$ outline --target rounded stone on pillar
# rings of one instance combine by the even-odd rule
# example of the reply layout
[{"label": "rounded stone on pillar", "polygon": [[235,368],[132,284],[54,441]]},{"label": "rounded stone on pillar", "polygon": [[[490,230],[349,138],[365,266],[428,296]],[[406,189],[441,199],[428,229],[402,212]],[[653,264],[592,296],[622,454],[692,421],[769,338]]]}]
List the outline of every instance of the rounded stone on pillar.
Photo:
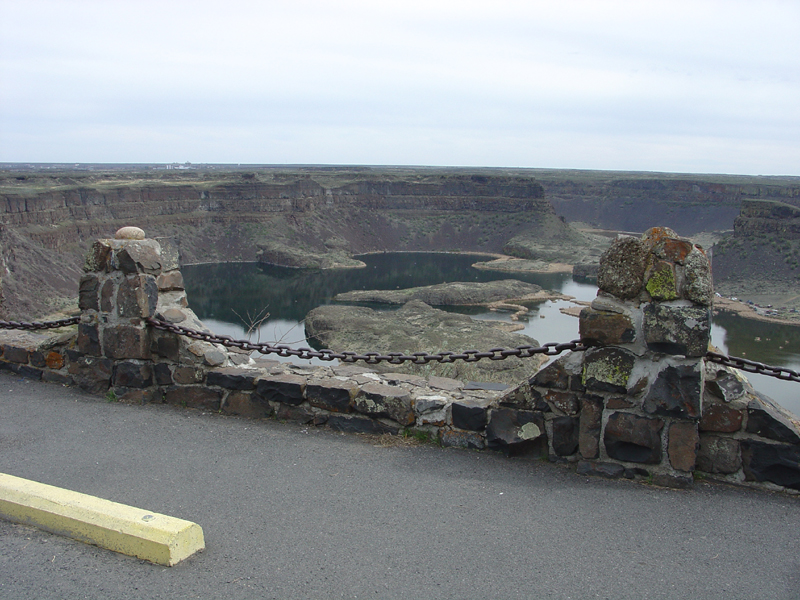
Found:
[{"label": "rounded stone on pillar", "polygon": [[126,226],[117,230],[115,235],[115,239],[122,240],[145,240],[145,232],[140,228],[132,226]]}]

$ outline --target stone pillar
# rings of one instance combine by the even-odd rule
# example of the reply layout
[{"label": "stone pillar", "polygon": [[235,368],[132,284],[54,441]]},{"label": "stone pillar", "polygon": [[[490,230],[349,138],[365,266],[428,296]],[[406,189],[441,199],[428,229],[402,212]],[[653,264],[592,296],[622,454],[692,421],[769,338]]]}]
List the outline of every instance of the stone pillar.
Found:
[{"label": "stone pillar", "polygon": [[[159,397],[167,397],[177,392],[169,386],[185,384],[202,384],[205,380],[205,367],[222,367],[250,362],[247,353],[231,356],[224,347],[153,329],[145,322],[149,316],[205,332],[209,331],[189,308],[179,267],[178,250],[170,239],[145,239],[144,231],[135,227],[124,227],[118,231],[114,239],[100,239],[93,244],[85,265],[86,274],[80,279],[79,306],[82,312],[77,337],[77,351],[72,352],[70,372],[81,386],[95,393],[110,389],[110,398],[138,402],[147,402]],[[192,388],[181,392],[202,396],[207,390]]]},{"label": "stone pillar", "polygon": [[146,239],[142,230],[135,227],[122,227],[113,239],[99,239],[93,245],[87,257],[84,274],[79,283],[79,306],[81,314],[77,338],[77,352],[72,352],[70,372],[81,386],[95,393],[110,389],[110,397],[138,401],[149,401],[155,393],[152,360],[153,334],[145,319],[156,315],[162,279],[180,277],[177,251],[171,246],[165,248],[155,239]]},{"label": "stone pillar", "polygon": [[666,228],[652,228],[640,239],[629,237],[619,238],[602,257],[598,274],[598,296],[580,315],[580,335],[584,343],[594,346],[585,352],[582,368],[582,380],[587,392],[599,395],[605,399],[600,455],[616,461],[660,466],[657,475],[686,480],[694,469],[699,441],[698,424],[701,417],[704,382],[703,359],[708,350],[711,330],[710,310],[713,293],[709,259],[702,249]]},{"label": "stone pillar", "polygon": [[163,271],[176,266],[163,264],[161,246],[157,241],[144,238],[144,232],[139,228],[125,227],[117,232],[115,239],[100,239],[93,244],[85,265],[86,274],[80,279],[79,296],[79,307],[82,312],[77,342],[79,350],[87,355],[115,359],[131,359],[146,360],[150,358],[150,332],[145,319],[154,315],[158,301],[158,287],[156,279]]}]

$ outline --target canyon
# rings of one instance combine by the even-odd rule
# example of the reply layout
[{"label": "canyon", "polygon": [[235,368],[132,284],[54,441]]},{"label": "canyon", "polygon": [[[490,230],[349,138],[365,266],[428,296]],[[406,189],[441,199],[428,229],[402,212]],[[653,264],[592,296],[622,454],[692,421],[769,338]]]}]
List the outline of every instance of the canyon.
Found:
[{"label": "canyon", "polygon": [[[739,211],[750,200],[800,207],[800,178],[479,168],[203,166],[180,170],[166,170],[142,165],[120,168],[5,165],[0,174],[0,307],[6,318],[32,318],[59,312],[74,305],[86,250],[95,238],[111,236],[121,225],[141,226],[150,238],[169,237],[177,243],[183,263],[253,261],[299,267],[359,267],[352,255],[389,251],[466,251],[511,256],[532,261],[595,264],[612,239],[591,229],[640,232],[655,224],[671,227],[684,236],[729,229],[753,217]],[[786,236],[778,230],[765,235],[781,240]],[[780,211],[766,219],[784,219]]]}]

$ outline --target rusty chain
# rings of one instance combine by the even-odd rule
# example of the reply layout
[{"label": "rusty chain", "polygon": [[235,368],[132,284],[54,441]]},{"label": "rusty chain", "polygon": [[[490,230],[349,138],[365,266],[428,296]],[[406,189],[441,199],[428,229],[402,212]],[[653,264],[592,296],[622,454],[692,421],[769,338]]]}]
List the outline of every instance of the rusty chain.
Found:
[{"label": "rusty chain", "polygon": [[11,329],[32,331],[46,329],[53,329],[78,324],[80,320],[80,316],[76,316],[59,320],[47,322],[27,322],[5,321],[0,321],[0,329]]},{"label": "rusty chain", "polygon": [[338,353],[328,349],[318,351],[308,348],[294,349],[287,345],[274,345],[266,343],[255,343],[245,340],[234,340],[233,337],[198,331],[149,317],[146,322],[156,329],[182,335],[190,338],[242,349],[248,351],[256,351],[262,354],[276,354],[282,357],[295,356],[302,359],[318,358],[323,361],[339,360],[345,363],[363,361],[368,364],[377,364],[383,362],[391,364],[402,364],[408,362],[412,364],[423,365],[430,362],[451,363],[460,360],[467,362],[475,362],[485,359],[497,361],[513,356],[527,358],[540,354],[555,356],[567,350],[584,351],[586,347],[578,340],[566,343],[548,343],[541,347],[521,346],[512,349],[502,348],[494,348],[484,352],[476,350],[468,350],[462,353],[448,352],[433,353],[419,352],[408,354],[393,352],[383,355],[376,352],[369,352],[362,354],[347,351]]},{"label": "rusty chain", "polygon": [[[348,351],[338,353],[328,349],[318,351],[308,348],[294,349],[287,345],[251,342],[247,340],[237,340],[228,336],[199,331],[148,317],[145,322],[156,329],[173,333],[194,339],[263,354],[276,354],[281,357],[296,357],[307,360],[315,358],[325,361],[339,360],[345,363],[363,361],[368,364],[386,362],[390,364],[408,363],[422,365],[432,362],[451,363],[461,360],[465,362],[477,362],[483,359],[497,361],[512,357],[529,358],[538,354],[555,356],[567,351],[583,351],[588,348],[579,340],[563,343],[547,343],[540,347],[528,346],[519,346],[515,348],[493,348],[487,351],[468,350],[461,353],[449,352],[432,353],[420,352],[409,354],[390,352],[384,355],[374,352],[359,353]],[[705,358],[714,363],[776,378],[800,383],[800,373],[791,369],[769,365],[739,357],[732,357],[709,351]],[[81,318],[77,316],[49,322],[32,322],[0,321],[0,329],[14,329],[30,331],[58,328],[78,324]]]},{"label": "rusty chain", "polygon": [[789,381],[800,382],[800,373],[791,369],[766,365],[762,363],[738,357],[731,357],[721,354],[709,351],[706,356],[707,360],[722,365],[736,368],[746,372],[762,374],[776,378]]}]

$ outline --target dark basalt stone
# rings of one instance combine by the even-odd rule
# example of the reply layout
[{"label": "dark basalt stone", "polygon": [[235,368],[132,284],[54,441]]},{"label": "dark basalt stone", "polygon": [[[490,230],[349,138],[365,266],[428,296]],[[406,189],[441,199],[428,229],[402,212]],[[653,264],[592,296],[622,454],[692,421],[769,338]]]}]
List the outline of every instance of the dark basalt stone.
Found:
[{"label": "dark basalt stone", "polygon": [[579,332],[580,338],[586,345],[614,345],[633,342],[636,334],[635,328],[629,316],[608,311],[596,310],[586,306],[581,310],[579,321]]},{"label": "dark basalt stone", "polygon": [[306,382],[305,378],[295,375],[288,374],[288,375],[265,377],[258,380],[256,387],[256,394],[265,401],[270,401],[290,405],[300,405],[304,400],[304,393]]},{"label": "dark basalt stone", "polygon": [[243,370],[232,368],[224,368],[226,369],[212,370],[208,372],[206,381],[208,385],[217,386],[232,390],[251,390],[255,389],[255,375],[253,371],[249,370]]},{"label": "dark basalt stone", "polygon": [[88,310],[99,310],[99,302],[98,298],[99,282],[97,275],[91,274],[87,274],[81,277],[79,284],[79,308],[81,311]]},{"label": "dark basalt stone", "polygon": [[[81,353],[93,356],[100,356],[101,350],[99,339],[99,329],[97,324],[93,324],[79,323],[78,328],[77,344]],[[6,353],[8,359],[8,349]]]},{"label": "dark basalt stone", "polygon": [[659,419],[652,419],[619,412],[611,415],[605,429],[604,442],[608,456],[620,461],[650,464],[657,464],[661,462],[662,454],[662,446],[660,433],[664,426],[664,422]]},{"label": "dark basalt stone", "polygon": [[150,387],[153,383],[152,368],[150,364],[144,363],[136,363],[129,361],[124,361],[116,364],[113,370],[112,385],[130,388],[143,388]]},{"label": "dark basalt stone", "polygon": [[489,448],[502,451],[508,456],[520,454],[532,448],[546,439],[544,420],[541,414],[533,411],[523,411],[506,408],[491,410],[490,420],[486,428],[486,441]]},{"label": "dark basalt stone", "polygon": [[174,383],[171,370],[169,365],[164,363],[156,363],[153,370],[156,384],[161,386],[170,385]]},{"label": "dark basalt stone", "polygon": [[748,413],[747,432],[778,441],[793,444],[800,444],[800,434],[791,422],[781,414],[775,407],[771,406],[771,400],[764,404],[753,399],[748,405]]},{"label": "dark basalt stone", "polygon": [[570,377],[568,373],[560,362],[556,361],[537,372],[530,380],[531,385],[560,390],[568,390]]},{"label": "dark basalt stone", "polygon": [[452,423],[455,428],[473,431],[481,431],[485,429],[488,421],[488,417],[487,410],[489,405],[489,401],[469,399],[455,401],[451,406]]},{"label": "dark basalt stone", "polygon": [[699,418],[701,413],[701,373],[698,367],[682,365],[677,367],[671,366],[662,370],[648,392],[643,404],[643,410],[648,413],[683,419],[692,419]]},{"label": "dark basalt stone", "polygon": [[127,318],[146,318],[154,315],[158,299],[158,288],[154,276],[144,275],[137,275],[124,278],[119,286],[117,294],[117,312],[120,317]]},{"label": "dark basalt stone", "polygon": [[588,459],[596,459],[599,455],[599,448],[603,406],[603,397],[594,395],[587,395],[582,399],[581,406],[581,411],[579,417],[579,436],[578,440],[580,453],[583,458]]},{"label": "dark basalt stone", "polygon": [[732,438],[713,435],[701,435],[696,465],[698,470],[709,473],[720,474],[730,474],[738,472],[742,466],[739,441]]},{"label": "dark basalt stone", "polygon": [[308,383],[306,387],[306,396],[310,403],[314,406],[335,412],[350,412],[355,388],[338,380],[316,380]]},{"label": "dark basalt stone", "polygon": [[699,425],[701,431],[711,431],[727,433],[732,433],[740,430],[743,422],[743,411],[731,407],[725,404],[719,403],[704,404],[703,414],[701,419]]},{"label": "dark basalt stone", "polygon": [[744,385],[731,373],[726,373],[720,376],[715,379],[706,381],[705,389],[714,395],[722,399],[727,403],[739,398],[744,394]]},{"label": "dark basalt stone", "polygon": [[164,401],[169,404],[181,405],[196,408],[208,409],[214,411],[219,411],[222,397],[222,392],[216,391],[203,386],[180,386],[166,389],[164,396]]},{"label": "dark basalt stone", "polygon": [[754,440],[741,440],[743,468],[747,480],[761,482],[766,481],[795,490],[800,490],[800,447],[762,442]]},{"label": "dark basalt stone", "polygon": [[232,391],[227,397],[222,409],[224,413],[237,415],[252,418],[266,418],[271,416],[274,412],[270,404],[262,400],[257,394],[244,391]]},{"label": "dark basalt stone", "polygon": [[327,420],[327,425],[333,429],[340,431],[351,433],[383,434],[387,433],[394,434],[398,433],[399,427],[389,426],[379,421],[367,418],[355,417],[348,417],[341,415],[330,415]]},{"label": "dark basalt stone", "polygon": [[579,440],[579,419],[571,417],[558,417],[552,420],[552,443],[554,452],[559,456],[569,456],[573,454],[578,450]]}]

